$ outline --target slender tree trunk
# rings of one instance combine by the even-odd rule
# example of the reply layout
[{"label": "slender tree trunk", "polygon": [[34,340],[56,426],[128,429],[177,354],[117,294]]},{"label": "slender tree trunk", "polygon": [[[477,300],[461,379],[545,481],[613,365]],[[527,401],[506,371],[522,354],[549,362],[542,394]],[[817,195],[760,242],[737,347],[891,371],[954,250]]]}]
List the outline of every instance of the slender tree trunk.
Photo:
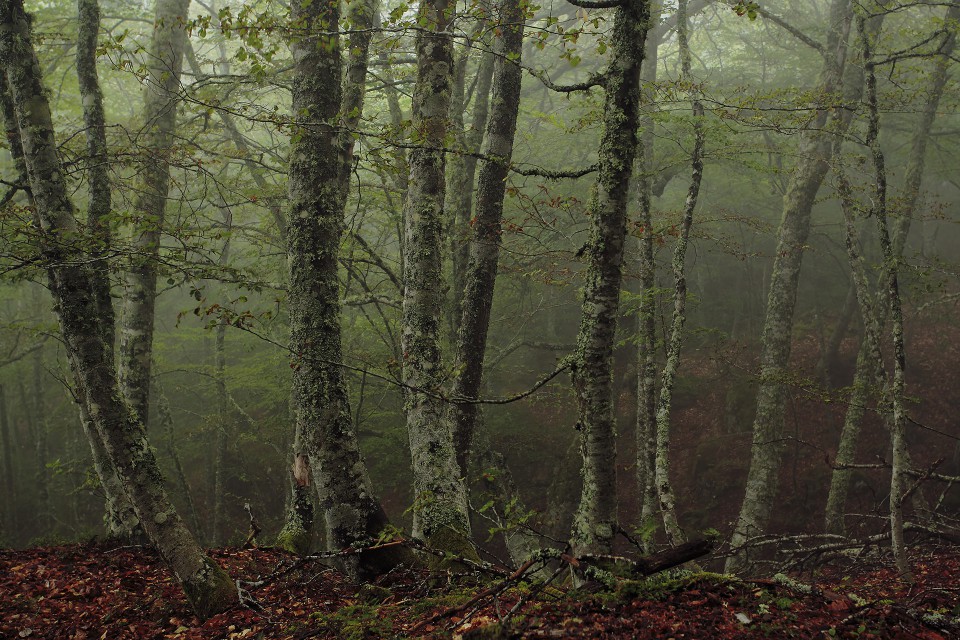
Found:
[{"label": "slender tree trunk", "polygon": [[[96,303],[102,338],[109,360],[114,362],[115,316],[110,288],[110,266],[106,258],[112,244],[112,233],[108,217],[112,210],[112,200],[103,98],[97,73],[96,52],[100,21],[98,0],[78,0],[78,34],[76,64],[86,130],[89,195],[87,219],[87,232],[93,244],[92,253],[97,257],[91,268],[95,271]],[[90,446],[94,467],[104,493],[105,503],[104,523],[108,537],[140,540],[144,535],[133,508],[109,459],[102,441],[90,421],[88,408],[80,406],[81,425]]]},{"label": "slender tree trunk", "polygon": [[[865,333],[858,355],[854,380],[838,448],[827,501],[825,524],[827,533],[844,534],[844,517],[852,471],[844,466],[854,463],[859,440],[861,426],[872,381],[883,382],[882,364],[871,353],[870,344]],[[904,247],[921,189],[927,146],[939,103],[946,87],[951,56],[956,46],[956,34],[949,30],[942,44],[930,75],[927,101],[913,132],[911,149],[906,168],[901,211],[896,223],[892,244],[893,251],[898,260],[902,257]],[[878,326],[882,327],[886,321],[886,293],[881,290],[876,299],[875,306]],[[947,23],[960,20],[960,8],[955,4],[946,10]],[[864,325],[870,321],[864,317]]]},{"label": "slender tree trunk", "polygon": [[173,416],[169,401],[162,389],[158,385],[157,394],[157,405],[159,424],[165,433],[167,451],[174,465],[175,472],[186,502],[191,526],[197,533],[198,538],[202,538],[203,527],[201,523],[191,489],[176,446],[176,441],[174,433],[174,423]]},{"label": "slender tree trunk", "polygon": [[[495,60],[492,83],[491,110],[477,187],[476,216],[472,240],[469,244],[469,263],[464,275],[461,310],[454,368],[458,373],[453,384],[452,397],[475,401],[479,397],[497,273],[501,239],[501,227],[508,170],[512,155],[519,107],[522,72],[520,65],[524,19],[523,9],[517,0],[505,0],[500,4],[499,31],[492,56]],[[457,458],[462,474],[467,472],[473,433],[480,409],[478,404],[468,402],[450,404],[449,409]],[[476,99],[486,101],[486,97],[478,94]]]},{"label": "slender tree trunk", "polygon": [[[466,142],[468,151],[475,151],[479,142],[476,130],[483,125],[487,128],[477,184],[476,213],[472,240],[460,236],[459,242],[468,250],[469,259],[458,279],[456,266],[454,270],[454,291],[460,291],[456,305],[460,315],[456,344],[455,378],[451,394],[453,398],[476,400],[479,396],[498,266],[505,191],[516,130],[522,75],[520,64],[525,14],[519,0],[506,0],[498,4],[498,14],[493,22],[498,26],[492,53],[485,55],[482,65],[492,60],[492,80],[484,80],[486,72],[481,65],[476,91],[473,129]],[[482,469],[487,489],[494,494],[504,510],[524,511],[517,488],[502,456],[493,450],[489,441],[484,437],[477,450],[476,468]],[[480,405],[471,402],[455,403],[448,406],[458,464],[465,477],[470,469],[475,433],[481,420]],[[504,539],[512,561],[519,566],[538,548],[538,540],[526,529],[508,527]],[[473,169],[467,165],[463,183],[456,186],[458,193],[447,201],[453,201],[453,212],[460,221],[461,234],[466,228],[462,215],[464,205],[464,191],[472,195]],[[486,114],[487,93],[491,85],[489,121]],[[515,514],[505,514],[508,519]]]},{"label": "slender tree trunk", "polygon": [[[226,332],[229,321],[225,315],[218,319],[215,329],[214,364],[214,375],[216,390],[217,418],[216,426],[214,473],[214,509],[211,540],[213,546],[220,546],[222,542],[226,487],[226,462],[228,443],[230,439],[230,415],[226,377],[226,351],[225,346]],[[221,202],[220,206],[225,237],[219,258],[219,264],[224,269],[228,264],[230,249],[230,240],[233,228],[233,214],[226,202]]]},{"label": "slender tree trunk", "polygon": [[857,302],[855,289],[852,283],[849,287],[839,316],[820,357],[817,367],[818,376],[825,387],[829,389],[836,386],[833,373],[839,359],[840,348],[843,340],[846,336],[855,315]]},{"label": "slender tree trunk", "polygon": [[135,205],[135,216],[132,243],[133,255],[126,279],[124,306],[120,333],[119,376],[124,396],[145,426],[149,424],[149,405],[154,327],[154,316],[157,291],[158,258],[170,181],[170,157],[173,152],[182,65],[187,43],[186,25],[189,19],[190,0],[157,0],[154,29],[149,50],[148,74],[144,100],[144,139],[140,148],[144,158],[142,186]]},{"label": "slender tree trunk", "polygon": [[605,76],[605,98],[599,156],[599,174],[592,206],[591,237],[587,248],[588,262],[585,274],[584,296],[573,377],[579,413],[577,427],[581,434],[583,488],[573,527],[571,542],[574,554],[609,553],[617,522],[616,443],[613,409],[612,358],[618,314],[631,175],[638,145],[637,134],[640,116],[640,70],[644,55],[644,44],[649,23],[650,3],[646,0],[626,0],[616,10],[610,43],[611,61]]},{"label": "slender tree trunk", "polygon": [[42,360],[42,350],[37,350],[34,354],[32,365],[32,384],[31,399],[33,403],[33,418],[34,448],[36,468],[34,482],[37,492],[35,507],[36,520],[38,529],[45,535],[52,534],[53,517],[50,500],[49,482],[49,471],[47,467],[49,456],[48,442],[49,428],[46,413],[46,401],[44,391],[45,386],[43,380],[44,372]]},{"label": "slender tree trunk", "polygon": [[[463,113],[464,104],[462,82],[460,88],[460,105],[451,104],[451,119],[462,153],[451,154],[447,159],[444,208],[450,228],[449,240],[452,258],[451,279],[451,301],[450,305],[451,333],[454,343],[458,332],[457,325],[462,317],[465,293],[470,268],[471,236],[476,232],[471,230],[471,219],[473,215],[474,187],[478,160],[475,154],[480,151],[490,112],[490,97],[496,52],[483,52],[481,56],[473,93],[472,122],[469,130],[464,130]],[[468,56],[469,49],[462,54]],[[519,48],[515,55],[520,55]]]},{"label": "slender tree trunk", "polygon": [[[215,345],[214,368],[217,412],[214,465],[214,509],[211,536],[211,545],[217,548],[222,542],[224,513],[226,470],[225,466],[228,441],[228,406],[226,380],[226,357],[225,344],[227,320],[225,317],[219,319],[215,328]],[[222,264],[225,260],[226,247],[221,258]]]},{"label": "slender tree trunk", "polygon": [[[293,384],[300,449],[295,462],[295,478],[304,487],[312,474],[326,526],[328,548],[332,550],[372,543],[389,523],[373,491],[354,429],[348,393],[342,370],[340,287],[337,276],[346,192],[344,163],[349,154],[340,141],[343,134],[335,125],[341,113],[341,53],[337,33],[340,9],[336,1],[292,4],[292,23],[305,34],[290,44],[295,63],[292,109],[297,122],[297,138],[292,145],[289,175],[288,262],[289,266],[290,348],[294,356]],[[362,579],[393,568],[403,557],[394,551],[367,552],[342,559],[341,568],[353,579]],[[297,551],[304,549],[302,532],[291,529],[310,524],[302,512],[289,518],[281,538],[293,532]]]},{"label": "slender tree trunk", "polygon": [[[866,100],[868,111],[868,125],[865,143],[870,150],[874,167],[875,187],[869,214],[876,220],[883,261],[887,301],[889,305],[894,356],[893,360],[894,368],[891,389],[892,418],[891,429],[892,444],[890,506],[891,544],[896,565],[902,576],[912,582],[913,578],[906,553],[904,537],[903,505],[907,484],[909,465],[906,438],[906,416],[904,403],[905,387],[905,364],[904,323],[898,279],[898,256],[895,252],[888,228],[886,199],[887,181],[884,154],[879,142],[880,121],[875,64],[872,54],[877,34],[869,31],[866,26],[868,19],[864,14],[866,10],[861,7],[857,19],[866,75]],[[883,10],[883,5],[877,5],[877,9]]]},{"label": "slender tree trunk", "polygon": [[444,155],[450,99],[453,56],[452,38],[448,29],[455,7],[449,0],[429,0],[420,4],[418,19],[423,28],[417,33],[416,46],[418,63],[412,106],[412,129],[419,144],[409,155],[410,174],[404,212],[404,286],[402,327],[403,381],[406,388],[406,422],[412,461],[414,490],[414,535],[424,539],[433,546],[461,553],[472,554],[466,489],[456,458],[452,431],[444,416],[444,406],[439,397],[444,380],[440,352],[440,321],[443,304],[442,279],[442,241],[444,186]]},{"label": "slender tree trunk", "polygon": [[20,0],[0,4],[0,61],[3,59],[23,143],[34,200],[44,237],[42,247],[47,261],[49,286],[79,393],[90,413],[90,417],[147,533],[181,585],[196,614],[203,618],[228,608],[237,601],[237,590],[227,574],[203,553],[167,497],[158,465],[146,438],[144,427],[121,397],[119,387],[97,317],[95,273],[90,267],[83,249],[72,242],[79,232],[57,150],[49,104],[42,85],[40,68],[32,44],[28,17]]},{"label": "slender tree trunk", "polygon": [[[802,259],[810,228],[811,211],[819,188],[827,172],[834,138],[842,134],[851,119],[840,110],[822,108],[811,124],[800,136],[797,163],[792,171],[783,203],[783,214],[777,235],[777,245],[769,290],[762,338],[761,367],[750,464],[745,495],[730,543],[734,553],[727,559],[726,572],[743,570],[749,561],[743,544],[765,530],[778,489],[778,479],[783,449],[782,433],[787,392],[784,382],[790,355],[794,314]],[[823,55],[824,63],[817,93],[831,102],[841,89],[852,11],[851,0],[832,0],[827,39]]]},{"label": "slender tree trunk", "polygon": [[[686,306],[687,288],[685,273],[685,258],[692,224],[703,174],[703,154],[705,138],[703,123],[704,109],[694,89],[691,100],[693,113],[694,145],[691,156],[692,175],[685,202],[683,214],[672,263],[675,284],[674,297],[674,309],[665,365],[663,370],[656,416],[656,442],[655,473],[657,493],[666,533],[671,546],[679,546],[687,541],[678,521],[675,506],[675,498],[669,476],[670,464],[670,415],[674,382],[679,365],[683,339],[683,330],[686,319]],[[687,0],[679,0],[677,19],[682,81],[693,82],[691,75],[691,57],[687,35]]]},{"label": "slender tree trunk", "polygon": [[[656,348],[655,315],[656,268],[654,258],[654,246],[652,212],[652,189],[655,141],[653,112],[655,108],[653,84],[657,78],[659,38],[653,29],[647,31],[644,63],[641,68],[641,94],[645,110],[641,123],[641,137],[638,149],[638,170],[637,185],[640,233],[638,241],[640,301],[637,313],[637,409],[636,430],[638,495],[640,499],[640,523],[643,528],[653,521],[658,505],[655,482],[656,420]],[[659,22],[663,7],[655,3],[651,8],[651,24]]]}]

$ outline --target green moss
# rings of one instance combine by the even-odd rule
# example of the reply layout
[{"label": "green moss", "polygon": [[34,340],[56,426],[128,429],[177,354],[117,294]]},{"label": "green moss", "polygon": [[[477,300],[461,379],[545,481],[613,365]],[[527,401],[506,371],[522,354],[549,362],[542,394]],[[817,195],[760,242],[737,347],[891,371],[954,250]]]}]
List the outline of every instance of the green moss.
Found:
[{"label": "green moss", "polygon": [[358,592],[358,597],[365,603],[371,605],[379,605],[388,599],[393,593],[390,589],[378,586],[370,583],[366,583],[361,586]]},{"label": "green moss", "polygon": [[318,612],[314,613],[309,616],[326,630],[342,640],[361,640],[392,637],[393,633],[393,616],[377,605],[359,604],[344,607],[332,613]]},{"label": "green moss", "polygon": [[293,525],[289,521],[281,530],[278,534],[275,542],[275,546],[291,553],[302,556],[308,554],[310,550],[312,542],[312,533],[302,527]]},{"label": "green moss", "polygon": [[694,572],[682,571],[680,572],[667,572],[639,580],[628,580],[621,582],[616,590],[611,596],[618,601],[643,600],[661,600],[671,594],[696,587],[709,586],[728,586],[737,580],[729,575],[706,572]]},{"label": "green moss", "polygon": [[451,526],[444,526],[439,528],[428,537],[427,544],[429,548],[444,551],[447,555],[443,557],[432,555],[428,558],[428,568],[433,571],[445,571],[450,569],[459,570],[466,568],[463,563],[456,561],[460,558],[476,562],[480,561],[479,556],[469,537]]},{"label": "green moss", "polygon": [[411,616],[418,618],[428,614],[438,609],[449,609],[463,604],[467,602],[476,595],[476,590],[472,588],[466,588],[453,590],[431,597],[422,598],[410,605],[409,610]]},{"label": "green moss", "polygon": [[236,588],[232,580],[224,570],[206,556],[203,560],[203,567],[191,578],[182,581],[182,588],[196,615],[202,620],[225,610],[236,603],[238,596]]}]

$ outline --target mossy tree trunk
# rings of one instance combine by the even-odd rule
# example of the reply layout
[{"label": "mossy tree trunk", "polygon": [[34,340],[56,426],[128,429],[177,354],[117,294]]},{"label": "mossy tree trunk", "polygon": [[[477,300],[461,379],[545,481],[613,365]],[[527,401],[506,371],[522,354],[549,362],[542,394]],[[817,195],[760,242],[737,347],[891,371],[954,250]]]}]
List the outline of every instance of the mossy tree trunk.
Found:
[{"label": "mossy tree trunk", "polygon": [[204,618],[232,606],[237,600],[237,590],[227,574],[204,554],[166,495],[158,464],[148,443],[142,422],[124,401],[99,323],[96,295],[98,273],[90,267],[89,248],[75,218],[55,140],[52,118],[30,32],[30,19],[19,0],[0,4],[0,51],[14,105],[42,237],[42,250],[46,259],[49,289],[52,293],[64,343],[81,398],[145,530],[185,592],[196,614]]},{"label": "mossy tree trunk", "polygon": [[[496,51],[482,51],[474,82],[471,125],[466,130],[463,115],[465,107],[465,74],[459,75],[456,79],[450,111],[451,124],[458,153],[449,154],[447,161],[444,211],[449,231],[449,241],[451,260],[451,272],[449,310],[451,343],[456,344],[459,332],[458,328],[465,304],[465,293],[470,265],[471,240],[474,232],[471,228],[471,219],[473,215],[474,189],[478,160],[476,155],[481,149],[491,108],[491,90]],[[472,43],[463,48],[461,55],[465,62],[470,59],[473,47]],[[468,66],[458,60],[457,65]]]},{"label": "mossy tree trunk", "polygon": [[157,0],[154,27],[148,54],[147,73],[144,97],[144,128],[140,148],[143,160],[142,184],[134,208],[131,262],[126,277],[123,311],[121,322],[118,370],[124,396],[146,427],[149,423],[149,407],[155,304],[157,293],[158,259],[170,182],[170,158],[174,149],[177,109],[183,59],[186,50],[190,0]]},{"label": "mossy tree trunk", "polygon": [[[703,160],[705,137],[703,124],[704,110],[697,91],[693,88],[691,99],[693,122],[694,144],[691,154],[691,176],[672,262],[674,281],[674,307],[665,363],[661,378],[660,393],[656,414],[656,447],[654,473],[656,482],[657,494],[666,534],[671,545],[678,546],[686,542],[686,537],[681,528],[676,514],[675,497],[670,479],[670,415],[674,382],[679,368],[686,314],[687,285],[685,272],[687,247],[703,174]],[[681,65],[681,83],[692,83],[691,70],[691,56],[688,39],[687,0],[679,0],[677,15],[677,28]]]},{"label": "mossy tree trunk", "polygon": [[[730,543],[735,553],[728,558],[725,570],[732,572],[744,569],[749,561],[744,545],[749,539],[765,531],[778,489],[778,478],[784,446],[782,436],[787,389],[785,384],[791,349],[793,322],[802,260],[810,230],[811,212],[817,193],[828,170],[834,139],[843,133],[850,120],[844,111],[823,106],[799,137],[797,157],[783,200],[783,212],[777,235],[777,244],[771,275],[761,343],[760,378],[754,423],[750,465],[744,498]],[[830,8],[827,40],[822,50],[823,65],[816,95],[822,95],[829,105],[841,89],[852,15],[851,0],[833,0]]]},{"label": "mossy tree trunk", "polygon": [[[649,29],[646,35],[644,64],[641,69],[641,92],[644,114],[641,119],[641,134],[637,156],[637,193],[639,213],[638,267],[639,271],[640,303],[637,312],[637,412],[636,420],[637,481],[641,527],[653,521],[657,506],[655,482],[656,366],[655,299],[656,267],[654,259],[654,242],[652,211],[655,128],[653,113],[655,109],[653,85],[656,81],[659,46],[659,37],[655,29]],[[658,4],[651,7],[651,24],[659,21],[662,9]]]},{"label": "mossy tree trunk", "polygon": [[[520,60],[522,49],[524,13],[518,0],[504,0],[499,6],[498,33],[491,56],[495,59],[493,74],[490,113],[478,178],[473,236],[468,245],[469,259],[462,281],[459,327],[456,344],[455,377],[451,395],[454,399],[475,400],[479,397],[497,274],[502,233],[501,226],[509,165],[511,160],[518,116],[522,75]],[[449,416],[453,426],[453,440],[460,469],[466,475],[473,434],[480,408],[475,402],[454,403],[449,406]]]},{"label": "mossy tree trunk", "polygon": [[[354,429],[342,362],[340,285],[337,277],[339,250],[344,224],[348,149],[343,144],[344,132],[337,125],[342,112],[341,74],[343,66],[338,35],[339,3],[334,0],[292,4],[291,23],[300,35],[290,45],[294,60],[293,109],[297,133],[292,145],[288,182],[290,209],[287,225],[289,277],[290,348],[294,358],[293,385],[298,449],[294,465],[298,487],[308,486],[311,474],[323,514],[328,548],[334,550],[372,544],[389,523],[371,484]],[[394,550],[356,554],[342,559],[341,568],[351,578],[360,580],[387,571],[404,557]],[[294,506],[305,510],[288,518],[280,541],[300,553],[308,547],[303,535],[309,531],[310,519],[301,495],[295,495]]]},{"label": "mossy tree trunk", "polygon": [[[496,6],[492,23],[497,27],[492,52],[485,54],[478,75],[472,132],[466,136],[467,151],[476,151],[479,143],[478,127],[486,126],[482,157],[479,166],[472,237],[466,238],[467,221],[462,220],[466,207],[466,217],[470,217],[469,203],[464,201],[464,185],[473,183],[473,169],[467,165],[463,183],[457,187],[459,194],[447,200],[455,205],[453,213],[460,223],[454,226],[454,235],[461,233],[450,245],[466,247],[468,260],[454,269],[454,284],[460,321],[456,341],[455,377],[451,393],[452,398],[468,401],[451,403],[448,408],[458,464],[465,477],[471,468],[482,470],[485,489],[494,496],[506,519],[505,543],[512,561],[519,566],[539,547],[537,537],[511,521],[524,511],[517,488],[502,456],[492,448],[487,437],[475,447],[475,433],[481,426],[481,407],[474,401],[479,397],[498,267],[501,238],[501,226],[508,173],[516,131],[522,76],[520,64],[525,16],[520,0],[505,0]],[[492,78],[485,78],[488,59],[492,68]],[[487,111],[487,89],[490,89],[488,118]],[[471,187],[466,195],[473,196]]]},{"label": "mossy tree trunk", "polygon": [[578,407],[578,428],[581,435],[583,488],[571,535],[574,554],[609,553],[617,524],[616,441],[613,411],[612,358],[619,307],[630,182],[638,145],[637,131],[640,117],[640,73],[651,4],[646,0],[625,0],[616,10],[610,42],[611,62],[604,76],[605,96],[599,154],[599,174],[591,207],[591,236],[588,242],[582,315],[575,356],[573,379]]},{"label": "mossy tree trunk", "polygon": [[[869,30],[866,25],[872,19],[867,8],[860,6],[857,13],[857,22],[866,76],[865,84],[868,121],[865,143],[870,151],[874,172],[874,186],[869,215],[876,220],[883,262],[883,279],[891,323],[891,334],[893,346],[893,374],[890,382],[891,436],[890,526],[891,530],[891,543],[894,559],[901,576],[912,582],[913,578],[906,553],[903,510],[910,464],[906,439],[907,433],[905,399],[905,365],[904,320],[899,285],[899,257],[895,252],[888,226],[886,160],[879,141],[880,125],[880,111],[877,90],[876,63],[873,56],[878,34],[876,30]],[[885,12],[883,4],[879,2],[870,4],[873,9]]]},{"label": "mossy tree trunk", "polygon": [[[114,362],[115,316],[110,288],[110,266],[105,258],[113,242],[109,217],[112,209],[112,195],[108,168],[109,162],[103,101],[96,65],[96,52],[100,21],[100,12],[97,0],[78,0],[78,32],[76,61],[78,81],[82,102],[84,123],[86,128],[88,194],[87,229],[92,253],[97,257],[91,266],[95,270],[96,302],[102,338],[109,361]],[[88,409],[80,404],[81,423],[91,450],[93,464],[105,498],[105,527],[108,537],[138,539],[143,533],[134,510],[110,461],[102,441],[90,421]]]},{"label": "mossy tree trunk", "polygon": [[[872,383],[879,381],[878,370],[882,365],[872,356],[870,344],[865,338],[860,345],[851,393],[835,460],[836,467],[832,473],[826,508],[825,527],[828,533],[845,534],[844,516],[852,471],[844,465],[854,464],[861,426]],[[893,254],[900,260],[921,190],[927,148],[933,123],[946,86],[953,53],[956,47],[956,32],[948,30],[941,45],[928,81],[927,101],[914,128],[910,153],[908,158],[900,210],[892,240]],[[881,290],[874,305],[878,323],[881,327],[886,321],[886,294]],[[948,24],[960,21],[960,8],[955,4],[947,9],[946,20]]]},{"label": "mossy tree trunk", "polygon": [[418,20],[422,27],[416,38],[417,67],[412,106],[412,132],[417,145],[409,155],[409,181],[404,209],[402,345],[402,374],[406,392],[405,413],[412,463],[414,490],[414,534],[434,546],[460,553],[472,553],[466,488],[456,458],[452,431],[445,417],[445,407],[440,397],[444,378],[440,352],[441,314],[443,307],[442,270],[442,242],[444,187],[444,148],[447,134],[453,64],[452,36],[448,29],[456,6],[448,0],[429,0],[420,4]]}]

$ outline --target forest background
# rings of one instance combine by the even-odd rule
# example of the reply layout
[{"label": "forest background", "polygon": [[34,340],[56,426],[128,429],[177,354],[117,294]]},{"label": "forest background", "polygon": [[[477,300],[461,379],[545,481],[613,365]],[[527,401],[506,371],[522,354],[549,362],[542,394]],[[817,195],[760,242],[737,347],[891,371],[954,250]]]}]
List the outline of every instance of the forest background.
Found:
[{"label": "forest background", "polygon": [[[127,478],[112,495],[103,472],[125,464],[97,458],[98,427],[90,383],[52,304],[65,264],[100,275],[117,310],[117,363],[125,407],[142,424],[176,510],[203,545],[243,542],[252,512],[268,537],[318,514],[313,540],[286,538],[298,551],[365,540],[338,526],[337,476],[346,468],[359,511],[418,535],[450,525],[501,557],[570,539],[583,554],[609,551],[618,530],[652,545],[676,545],[708,528],[730,543],[729,569],[743,568],[766,534],[890,535],[902,547],[904,529],[956,537],[960,457],[957,302],[958,247],[955,38],[958,4],[951,2],[680,2],[583,2],[428,4],[331,3],[213,2],[160,0],[154,3],[102,2],[90,53],[89,3],[30,2],[34,46],[53,116],[63,193],[77,203],[82,227],[59,234],[46,215],[20,85],[24,71],[5,58],[0,323],[1,540],[18,547],[101,535],[107,497],[109,533],[129,535],[138,528],[115,502],[132,493]],[[91,146],[91,91],[83,85],[91,54],[103,99],[103,147]],[[324,339],[331,322],[340,326],[342,357],[308,356]],[[502,220],[486,218],[485,185],[501,185]],[[482,295],[492,296],[488,327],[468,324]],[[105,183],[113,204],[98,214],[93,190]],[[494,245],[495,285],[479,268]],[[515,136],[501,118],[513,102],[517,110]],[[309,229],[301,210],[333,226]],[[303,428],[330,423],[331,431],[305,436]],[[19,25],[14,2],[4,21]],[[134,520],[146,513],[133,497]]]}]

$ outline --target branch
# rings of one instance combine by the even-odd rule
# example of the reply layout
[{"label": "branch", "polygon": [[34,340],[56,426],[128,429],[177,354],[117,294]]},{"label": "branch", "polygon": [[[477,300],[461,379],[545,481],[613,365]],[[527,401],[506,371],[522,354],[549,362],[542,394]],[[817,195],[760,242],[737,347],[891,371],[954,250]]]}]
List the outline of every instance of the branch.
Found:
[{"label": "branch", "polygon": [[398,277],[393,271],[383,260],[357,232],[352,232],[351,235],[372,260],[376,266],[382,270],[396,287],[398,291],[403,291],[403,285]]},{"label": "branch", "polygon": [[551,171],[539,168],[522,169],[515,166],[510,167],[510,172],[524,176],[531,176],[542,177],[551,180],[557,180],[567,178],[579,178],[598,171],[598,164],[593,164],[586,168],[577,170],[559,171]]},{"label": "branch", "polygon": [[797,28],[787,22],[782,18],[771,13],[760,7],[756,7],[757,14],[780,27],[805,44],[822,54],[825,54],[825,46],[805,34]]},{"label": "branch", "polygon": [[560,85],[556,84],[549,79],[544,71],[521,65],[524,70],[528,71],[531,75],[539,80],[548,88],[556,92],[563,93],[569,93],[582,91],[586,91],[594,87],[605,85],[605,74],[601,73],[592,73],[584,82],[567,85]]},{"label": "branch", "polygon": [[582,8],[614,8],[622,5],[622,0],[567,0],[569,3]]}]

